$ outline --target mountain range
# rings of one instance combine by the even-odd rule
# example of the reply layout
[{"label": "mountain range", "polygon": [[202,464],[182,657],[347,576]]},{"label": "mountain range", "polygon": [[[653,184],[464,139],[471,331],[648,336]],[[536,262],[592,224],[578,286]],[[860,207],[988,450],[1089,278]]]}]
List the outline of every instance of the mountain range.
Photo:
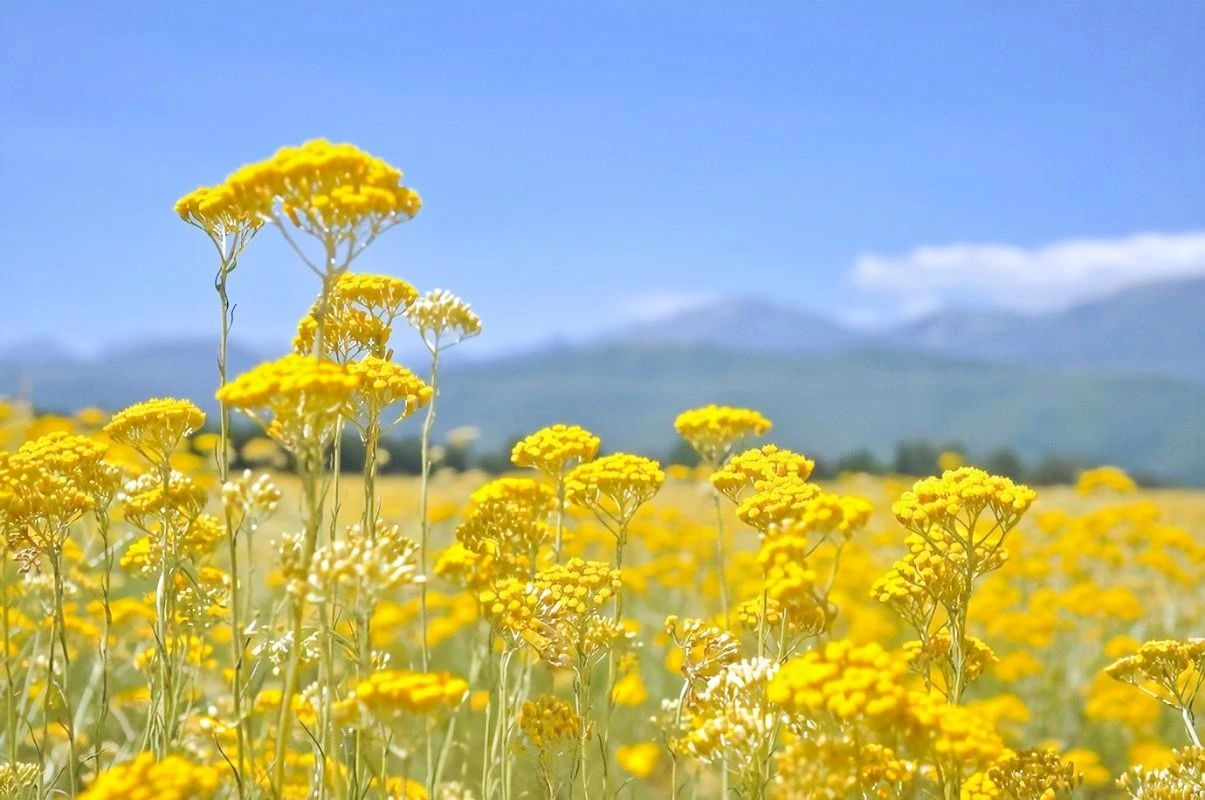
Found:
[{"label": "mountain range", "polygon": [[728,350],[774,353],[823,353],[857,348],[920,352],[980,360],[1104,372],[1158,375],[1205,382],[1205,277],[1143,285],[1063,310],[1027,315],[1009,311],[950,308],[884,331],[866,333],[813,313],[750,298],[695,307],[611,334],[610,341],[652,344],[703,344]]},{"label": "mountain range", "polygon": [[[681,409],[711,401],[758,407],[775,421],[773,441],[829,458],[863,448],[884,456],[901,440],[917,437],[964,443],[975,454],[1006,446],[1032,459],[1052,453],[1088,462],[1114,463],[1171,481],[1205,485],[1205,278],[1148,285],[1062,311],[1028,316],[998,311],[948,310],[880,334],[861,332],[812,313],[753,298],[694,308],[659,320],[632,325],[584,343],[544,348],[484,361],[451,360],[444,370],[438,419],[441,430],[470,423],[482,431],[482,447],[498,447],[510,437],[556,421],[578,422],[597,431],[609,448],[664,453],[674,442],[673,417]],[[200,341],[163,341],[111,351],[91,360],[72,357],[45,343],[0,351],[0,395],[27,391],[41,408],[66,410],[92,404],[113,409],[150,396],[175,394],[212,408],[215,369],[212,343]],[[264,358],[251,348],[235,344],[230,351],[230,373],[237,374]]]}]

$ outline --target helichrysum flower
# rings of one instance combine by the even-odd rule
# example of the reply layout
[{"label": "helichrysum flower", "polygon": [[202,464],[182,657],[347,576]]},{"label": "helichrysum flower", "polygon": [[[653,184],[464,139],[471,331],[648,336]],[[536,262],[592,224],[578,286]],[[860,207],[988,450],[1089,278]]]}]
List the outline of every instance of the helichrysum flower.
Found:
[{"label": "helichrysum flower", "polygon": [[586,662],[617,642],[627,638],[628,632],[609,614],[603,614],[603,607],[615,597],[620,587],[619,571],[605,563],[574,558],[563,564],[553,565],[537,572],[530,581],[513,578],[502,579],[479,595],[483,610],[494,626],[513,646],[528,645],[551,666],[567,666],[571,661]]},{"label": "helichrysum flower", "polygon": [[998,794],[985,793],[976,795],[973,783],[981,773],[972,776],[964,787],[964,793],[969,793],[972,800],[979,800],[980,796],[990,799],[1000,797],[1009,800],[1050,800],[1073,791],[1081,784],[1081,778],[1073,764],[1060,758],[1057,753],[1046,750],[1024,750],[999,761],[987,770],[984,783],[993,785]]},{"label": "helichrysum flower", "polygon": [[892,510],[901,524],[911,531],[926,534],[935,527],[952,529],[956,526],[973,531],[982,513],[989,512],[998,527],[1006,530],[1014,526],[1036,497],[1036,493],[1026,486],[972,467],[964,467],[945,472],[939,477],[930,477],[919,481],[893,505]]},{"label": "helichrysum flower", "polygon": [[368,356],[361,360],[348,363],[347,370],[360,380],[349,404],[348,416],[353,419],[362,419],[368,412],[379,413],[390,407],[396,415],[394,421],[400,421],[428,403],[432,396],[432,388],[420,378],[407,368],[386,359]]},{"label": "helichrysum flower", "polygon": [[307,356],[292,354],[270,362],[263,363],[223,386],[217,393],[217,399],[243,411],[267,425],[273,436],[294,451],[306,447],[307,442],[329,436],[335,422],[348,401],[361,383],[363,377],[353,373],[344,365]]},{"label": "helichrysum flower", "polygon": [[106,446],[87,437],[55,432],[25,443],[14,454],[0,453],[0,525],[14,554],[22,563],[30,566],[40,553],[48,553],[60,547],[67,527],[85,513],[108,506],[114,498],[119,481],[118,471],[103,461]]},{"label": "helichrysum flower", "polygon": [[356,242],[361,247],[381,232],[416,215],[422,206],[417,192],[402,184],[402,173],[384,161],[348,144],[334,144],[320,139],[310,141],[298,147],[285,147],[266,160],[244,166],[229,176],[225,184],[244,215],[266,218],[283,224],[282,215],[299,228],[316,237],[342,243]]},{"label": "helichrysum flower", "polygon": [[208,187],[200,187],[179,199],[175,205],[175,210],[182,220],[204,231],[214,243],[223,262],[222,268],[228,270],[233,268],[239,255],[263,223],[262,219],[241,203],[233,190],[227,184]]},{"label": "helichrysum flower", "polygon": [[788,529],[800,535],[815,534],[823,535],[833,533],[847,539],[868,521],[872,509],[869,503],[861,498],[835,495],[824,491],[795,475],[758,482],[756,491],[738,504],[736,511],[738,518],[768,536],[773,536],[777,530]]},{"label": "helichrysum flower", "polygon": [[580,465],[569,473],[566,483],[567,498],[571,503],[592,510],[602,518],[608,519],[621,529],[625,528],[640,506],[652,499],[664,483],[665,475],[657,461],[643,457],[625,453],[614,453]]},{"label": "helichrysum flower", "polygon": [[696,451],[705,462],[713,466],[720,464],[741,441],[750,437],[763,435],[770,430],[772,423],[760,413],[751,409],[717,405],[713,404],[683,412],[675,420],[675,429]]},{"label": "helichrysum flower", "polygon": [[468,693],[468,683],[462,679],[454,677],[447,673],[429,673],[387,670],[374,673],[357,685],[355,695],[359,702],[368,710],[378,716],[387,717],[404,712],[414,714],[427,714],[458,705]]},{"label": "helichrysum flower", "polygon": [[499,561],[499,567],[507,566],[525,575],[534,564],[533,557],[541,544],[546,540],[548,532],[548,516],[553,508],[554,496],[551,489],[532,478],[503,477],[490,482],[479,488],[470,497],[471,506],[467,517],[456,529],[456,539],[470,551],[488,554]]},{"label": "helichrysum flower", "polygon": [[262,522],[274,513],[282,495],[280,489],[274,485],[267,474],[254,475],[248,468],[241,476],[227,481],[221,488],[221,500],[224,511],[235,527],[254,532]]},{"label": "helichrysum flower", "polygon": [[168,755],[158,760],[150,753],[142,753],[132,761],[114,766],[100,773],[95,780],[80,796],[80,800],[208,800],[216,796],[222,785],[225,768],[196,764],[176,755]]},{"label": "helichrysum flower", "polygon": [[1164,766],[1154,767],[1141,766],[1133,768],[1118,780],[1118,785],[1126,791],[1128,796],[1142,800],[1198,800],[1205,785],[1205,748],[1194,746],[1184,748],[1173,753],[1171,763]]},{"label": "helichrysum flower", "polygon": [[114,415],[103,430],[114,440],[137,450],[154,463],[161,464],[183,443],[185,439],[201,428],[205,420],[204,412],[189,401],[170,398],[156,398],[133,405]]},{"label": "helichrysum flower", "polygon": [[358,525],[351,527],[345,536],[318,548],[311,564],[307,588],[311,602],[332,602],[337,592],[345,598],[365,597],[370,605],[378,598],[398,590],[404,586],[422,581],[417,564],[417,544],[401,535],[399,527],[378,521],[376,535],[370,536]]},{"label": "helichrysum flower", "polygon": [[1130,493],[1135,491],[1137,486],[1133,479],[1122,469],[1112,466],[1103,466],[1081,472],[1076,483],[1076,491],[1082,495],[1087,495],[1102,491],[1110,491],[1118,493]]},{"label": "helichrysum flower", "polygon": [[450,292],[440,289],[435,289],[421,296],[408,308],[407,317],[411,325],[417,330],[428,349],[434,353],[479,334],[482,329],[481,321],[466,302]]},{"label": "helichrysum flower", "polygon": [[778,665],[769,659],[755,658],[731,663],[710,678],[702,689],[696,693],[686,707],[684,725],[686,732],[676,744],[675,749],[708,763],[723,758],[729,768],[739,773],[760,767],[760,760],[776,735],[783,711],[767,700],[767,686],[778,670]]},{"label": "helichrysum flower", "polygon": [[407,281],[387,275],[342,273],[328,290],[323,307],[320,297],[299,323],[293,349],[300,354],[313,354],[320,317],[323,336],[323,349],[343,362],[366,354],[384,358],[389,356],[389,344],[393,324],[417,298],[417,291]]},{"label": "helichrysum flower", "polygon": [[876,643],[857,645],[847,640],[831,641],[785,663],[769,686],[768,697],[790,713],[802,716],[829,715],[840,721],[867,720],[877,727],[894,725],[908,702],[904,679],[908,669],[905,661],[889,653]]},{"label": "helichrysum flower", "polygon": [[664,627],[671,640],[682,650],[681,672],[691,686],[697,689],[727,666],[740,660],[740,643],[731,633],[699,619],[684,619],[671,615],[665,619]]},{"label": "helichrysum flower", "polygon": [[755,489],[756,485],[763,482],[771,484],[781,479],[797,479],[802,482],[807,480],[814,470],[815,462],[800,454],[770,444],[743,452],[732,457],[712,473],[710,479],[715,489],[734,502],[739,502],[744,494]]},{"label": "helichrysum flower", "polygon": [[1132,684],[1165,703],[1178,709],[1190,709],[1205,680],[1205,638],[1181,640],[1159,640],[1146,642],[1139,647],[1136,653],[1121,658],[1109,665],[1105,670],[1108,675],[1116,680]]},{"label": "helichrysum flower", "polygon": [[583,722],[570,703],[562,699],[549,695],[542,695],[533,700],[526,701],[522,706],[519,713],[519,728],[531,748],[538,751],[559,752],[581,738],[583,731]]},{"label": "helichrysum flower", "polygon": [[525,437],[515,444],[511,453],[511,460],[516,466],[533,468],[554,480],[560,480],[567,470],[595,458],[601,439],[580,426],[557,424],[541,429]]}]

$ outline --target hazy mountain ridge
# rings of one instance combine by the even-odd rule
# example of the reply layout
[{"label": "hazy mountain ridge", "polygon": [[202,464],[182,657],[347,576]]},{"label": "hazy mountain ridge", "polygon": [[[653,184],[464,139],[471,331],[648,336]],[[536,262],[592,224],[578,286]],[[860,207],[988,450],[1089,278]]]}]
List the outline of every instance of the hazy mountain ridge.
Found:
[{"label": "hazy mountain ridge", "polygon": [[[616,332],[593,344],[558,346],[486,361],[451,360],[443,373],[439,427],[474,425],[482,429],[484,447],[500,446],[506,438],[559,420],[593,427],[611,447],[662,453],[674,442],[672,419],[681,409],[711,401],[756,406],[775,420],[774,441],[830,458],[862,447],[884,455],[900,440],[915,437],[964,442],[975,453],[1008,446],[1030,458],[1056,453],[1088,462],[1115,463],[1174,481],[1205,483],[1205,279],[1149,286],[1057,313],[1028,317],[998,312],[947,311],[883,336],[864,337],[818,317],[756,300],[726,304],[726,315],[704,307]],[[90,404],[112,409],[152,396],[184,396],[212,410],[216,375],[214,344],[203,340],[150,342],[86,360],[51,351],[42,359],[17,348],[0,357],[0,395],[28,390],[40,408],[66,411]],[[229,369],[235,375],[262,360],[262,354],[233,343]]]},{"label": "hazy mountain ridge", "polygon": [[655,321],[640,323],[602,338],[609,343],[693,344],[756,352],[809,353],[871,348],[910,352],[917,351],[982,360],[1125,373],[1159,375],[1205,382],[1205,277],[1148,284],[1059,311],[1029,315],[993,309],[946,308],[917,320],[874,333],[859,331],[819,315],[758,300],[727,301],[691,308]]}]

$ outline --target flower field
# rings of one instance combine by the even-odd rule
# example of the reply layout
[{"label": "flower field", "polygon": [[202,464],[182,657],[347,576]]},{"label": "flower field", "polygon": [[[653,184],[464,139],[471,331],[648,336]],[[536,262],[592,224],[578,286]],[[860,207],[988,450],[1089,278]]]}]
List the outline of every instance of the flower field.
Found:
[{"label": "flower field", "polygon": [[[40,416],[19,400],[0,405],[0,524],[4,529],[1,799],[467,798],[945,798],[1205,798],[1205,756],[1195,715],[1205,674],[1205,493],[1140,489],[1117,468],[1087,470],[1074,487],[1027,487],[944,455],[941,475],[812,481],[813,460],[774,445],[773,421],[756,410],[717,405],[684,410],[673,425],[702,462],[690,469],[615,450],[570,419],[552,420],[514,446],[513,471],[500,477],[441,468],[438,432],[441,356],[484,332],[470,305],[453,293],[355,269],[363,251],[420,212],[421,201],[393,166],[354,147],[317,141],[284,150],[180,198],[175,210],[213,252],[219,346],[213,398],[157,398],[123,409]],[[317,299],[300,317],[292,352],[236,376],[225,369],[239,274],[254,269],[257,238],[283,236]],[[377,476],[380,442],[397,429],[422,437],[420,477]],[[364,444],[363,468],[345,469],[335,444],[350,432]],[[399,342],[420,342],[429,358],[403,366],[392,355]],[[257,424],[263,435],[234,450],[234,424]]]}]

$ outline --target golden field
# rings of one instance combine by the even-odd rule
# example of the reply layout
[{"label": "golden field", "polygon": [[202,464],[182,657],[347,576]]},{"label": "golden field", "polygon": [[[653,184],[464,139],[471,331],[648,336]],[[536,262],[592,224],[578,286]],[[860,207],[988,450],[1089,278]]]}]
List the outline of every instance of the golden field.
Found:
[{"label": "golden field", "polygon": [[[639,454],[614,452],[571,419],[553,420],[515,445],[512,472],[499,476],[442,469],[436,422],[441,354],[484,330],[468,303],[441,289],[421,293],[400,277],[354,272],[351,264],[377,237],[417,214],[422,202],[391,165],[352,146],[318,141],[287,149],[181,198],[176,211],[214,244],[220,340],[214,415],[187,398],[155,398],[122,410],[39,417],[22,401],[1,405],[0,524],[4,527],[2,798],[439,798],[945,798],[1197,798],[1205,796],[1205,764],[1195,714],[1205,673],[1205,492],[1140,489],[1118,468],[1086,470],[1075,487],[1028,487],[943,454],[937,476],[812,478],[811,458],[773,445],[773,422],[752,409],[715,405],[683,410],[674,427],[701,459],[701,467],[664,466]],[[315,280],[316,302],[300,316],[293,352],[237,376],[224,371],[232,301],[227,278],[253,266],[254,239],[277,230]],[[399,427],[422,438],[422,475],[411,478],[378,475],[380,442]],[[416,335],[431,358],[425,364],[396,364],[392,344]],[[356,434],[366,453],[363,468],[347,469],[335,442]],[[231,432],[235,413],[260,426],[262,435],[234,449]]]}]

